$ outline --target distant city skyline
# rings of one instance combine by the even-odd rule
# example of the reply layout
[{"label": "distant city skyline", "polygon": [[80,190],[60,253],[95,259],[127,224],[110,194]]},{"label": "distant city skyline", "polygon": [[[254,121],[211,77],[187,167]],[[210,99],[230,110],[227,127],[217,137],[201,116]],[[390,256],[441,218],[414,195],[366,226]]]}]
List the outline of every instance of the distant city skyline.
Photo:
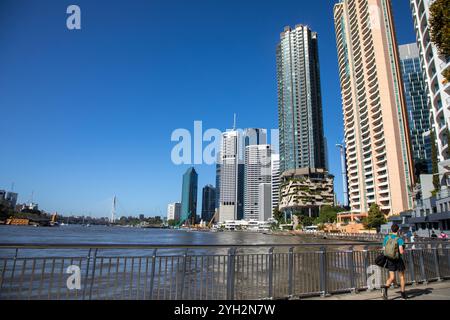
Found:
[{"label": "distant city skyline", "polygon": [[[287,25],[304,24],[318,33],[322,92],[323,122],[331,173],[335,175],[335,189],[342,203],[339,154],[334,146],[343,140],[343,128],[335,37],[333,30],[333,6],[337,1],[202,1],[193,3],[154,1],[118,1],[108,4],[108,15],[104,14],[103,3],[83,0],[77,1],[83,13],[83,26],[81,30],[70,31],[65,27],[66,5],[56,1],[22,3],[17,1],[5,0],[0,3],[0,89],[0,109],[3,121],[1,130],[3,154],[0,158],[0,189],[10,190],[12,182],[19,196],[18,203],[28,202],[31,194],[41,209],[66,215],[89,215],[109,218],[112,198],[116,195],[120,204],[117,215],[164,215],[168,203],[181,201],[180,178],[189,165],[175,165],[170,161],[171,132],[180,127],[193,132],[193,121],[202,120],[205,127],[223,130],[231,126],[234,112],[238,115],[237,127],[277,128],[277,90],[275,54],[280,32]],[[407,2],[393,1],[398,44],[416,42],[411,11]],[[199,175],[198,185],[215,184],[216,166],[203,164],[194,166]],[[174,42],[166,34],[178,34]],[[196,203],[201,203],[200,193]]]}]

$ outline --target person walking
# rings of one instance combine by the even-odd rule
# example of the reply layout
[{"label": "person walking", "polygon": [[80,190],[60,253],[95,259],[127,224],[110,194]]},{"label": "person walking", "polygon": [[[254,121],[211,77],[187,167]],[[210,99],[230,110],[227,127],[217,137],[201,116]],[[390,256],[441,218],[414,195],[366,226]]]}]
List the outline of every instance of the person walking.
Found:
[{"label": "person walking", "polygon": [[392,283],[396,283],[395,272],[398,272],[400,278],[401,296],[402,299],[406,300],[407,296],[405,290],[405,265],[402,256],[404,254],[404,250],[405,244],[403,239],[399,237],[398,233],[399,231],[399,227],[396,223],[391,226],[391,233],[387,235],[384,239],[383,244],[383,248],[384,254],[387,260],[386,267],[389,271],[389,277],[386,282],[385,286],[382,289],[382,298],[387,301],[388,297],[388,290]]},{"label": "person walking", "polygon": [[417,234],[418,233],[414,232],[411,237],[410,240],[412,244],[413,242],[412,249],[415,249],[415,245],[414,243],[417,239]]}]

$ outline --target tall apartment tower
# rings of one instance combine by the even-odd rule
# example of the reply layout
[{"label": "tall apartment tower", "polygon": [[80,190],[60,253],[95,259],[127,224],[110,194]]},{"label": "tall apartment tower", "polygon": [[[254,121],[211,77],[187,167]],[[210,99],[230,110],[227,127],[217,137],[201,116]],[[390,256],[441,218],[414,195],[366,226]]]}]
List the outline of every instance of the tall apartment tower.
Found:
[{"label": "tall apartment tower", "polygon": [[[260,184],[271,184],[271,146],[268,144],[262,144],[260,145],[248,145],[245,149],[245,180],[244,213],[244,218],[248,220],[253,219],[258,219],[262,216],[259,211],[260,207],[259,200],[260,202]],[[270,202],[270,197],[266,197],[267,198]]]},{"label": "tall apartment tower", "polygon": [[377,203],[385,214],[398,214],[413,207],[412,188],[414,181],[407,113],[405,99],[403,92],[398,50],[395,33],[390,0],[341,0],[334,8],[334,15],[343,110],[350,206],[353,213],[365,215],[372,203]]},{"label": "tall apartment tower", "polygon": [[206,223],[210,222],[214,215],[215,211],[216,193],[216,189],[211,185],[206,185],[202,190],[202,204],[201,219]]},{"label": "tall apartment tower", "polygon": [[277,59],[278,103],[279,127],[279,138],[280,172],[304,167],[319,168],[326,168],[325,157],[320,80],[319,70],[318,45],[317,33],[313,32],[306,26],[296,25],[294,29],[286,26],[280,37],[280,42],[277,47],[276,55]]},{"label": "tall apartment tower", "polygon": [[450,155],[447,136],[448,132],[450,117],[450,83],[446,82],[441,72],[450,67],[450,59],[439,54],[437,48],[431,41],[429,23],[430,15],[429,8],[434,0],[410,0],[416,35],[417,44],[419,48],[419,53],[425,80],[427,84],[429,100],[432,118],[431,126],[434,128],[438,150],[438,160],[441,161],[448,159]]},{"label": "tall apartment tower", "polygon": [[181,220],[188,220],[192,225],[195,224],[197,209],[197,199],[198,179],[198,175],[193,167],[192,167],[187,170],[183,176],[182,189],[181,214]]},{"label": "tall apartment tower", "polygon": [[425,135],[429,133],[430,129],[430,114],[428,104],[428,95],[427,86],[424,79],[424,73],[421,66],[418,47],[415,43],[399,45],[399,54],[408,116],[411,141],[415,170],[416,179],[421,173],[431,173],[431,149],[426,147],[425,139]]},{"label": "tall apartment tower", "polygon": [[277,208],[278,208],[280,192],[280,181],[279,154],[272,154],[271,163],[271,191],[272,195],[271,199],[272,207],[272,211]]}]

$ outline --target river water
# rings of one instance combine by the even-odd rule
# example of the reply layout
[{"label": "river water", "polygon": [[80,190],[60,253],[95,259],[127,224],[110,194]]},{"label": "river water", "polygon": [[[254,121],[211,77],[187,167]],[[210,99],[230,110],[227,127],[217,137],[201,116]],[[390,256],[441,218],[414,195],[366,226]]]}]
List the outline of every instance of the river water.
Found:
[{"label": "river water", "polygon": [[[226,298],[229,261],[234,261],[235,269],[236,297],[243,299],[258,299],[266,296],[269,288],[269,264],[273,266],[274,296],[287,296],[289,246],[295,247],[292,257],[292,271],[296,276],[293,283],[295,292],[315,292],[319,290],[319,265],[321,253],[316,251],[324,244],[331,244],[337,241],[295,235],[267,234],[251,232],[208,232],[164,229],[150,229],[118,227],[69,225],[57,227],[0,226],[0,243],[57,244],[130,244],[173,245],[256,245],[250,248],[238,248],[234,259],[230,260],[230,253],[227,248],[167,248],[122,248],[91,250],[87,248],[79,249],[4,249],[0,250],[0,268],[3,280],[0,298],[54,298],[81,299],[81,291],[66,289],[67,267],[79,266],[83,284],[89,284],[93,298],[120,299],[126,298],[143,299],[150,297],[154,299],[176,299],[180,296],[191,299],[222,299]],[[327,250],[336,250],[333,261],[328,262],[329,279],[333,284],[345,286],[349,279],[347,254],[344,250],[350,245],[327,246]],[[287,246],[276,248],[271,254],[268,246],[257,245],[283,244]],[[362,265],[357,258],[354,265]],[[318,242],[317,246],[305,245]],[[186,288],[183,294],[179,288]],[[364,246],[358,243],[355,248]]]},{"label": "river water", "polygon": [[195,245],[211,244],[222,245],[233,245],[250,244],[254,245],[263,244],[298,244],[312,242],[310,241],[318,242],[317,239],[312,239],[299,236],[294,236],[274,234],[266,234],[254,232],[215,232],[193,231],[166,229],[138,228],[98,226],[93,226],[87,227],[79,225],[67,225],[69,226],[51,227],[13,226],[0,226],[0,243],[95,243],[105,243],[136,244],[136,243],[161,245],[172,244]]}]

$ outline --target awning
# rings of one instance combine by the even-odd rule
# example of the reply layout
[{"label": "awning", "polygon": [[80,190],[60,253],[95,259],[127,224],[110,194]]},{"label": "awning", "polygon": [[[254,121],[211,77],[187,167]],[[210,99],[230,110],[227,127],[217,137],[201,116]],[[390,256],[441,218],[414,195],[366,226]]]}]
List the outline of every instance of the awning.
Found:
[{"label": "awning", "polygon": [[429,221],[434,221],[445,220],[450,219],[450,212],[445,212],[441,213],[438,213],[432,214],[427,217],[429,217]]},{"label": "awning", "polygon": [[414,223],[423,223],[428,221],[428,216],[424,216],[426,217],[416,217],[408,219],[407,221],[409,224]]}]

